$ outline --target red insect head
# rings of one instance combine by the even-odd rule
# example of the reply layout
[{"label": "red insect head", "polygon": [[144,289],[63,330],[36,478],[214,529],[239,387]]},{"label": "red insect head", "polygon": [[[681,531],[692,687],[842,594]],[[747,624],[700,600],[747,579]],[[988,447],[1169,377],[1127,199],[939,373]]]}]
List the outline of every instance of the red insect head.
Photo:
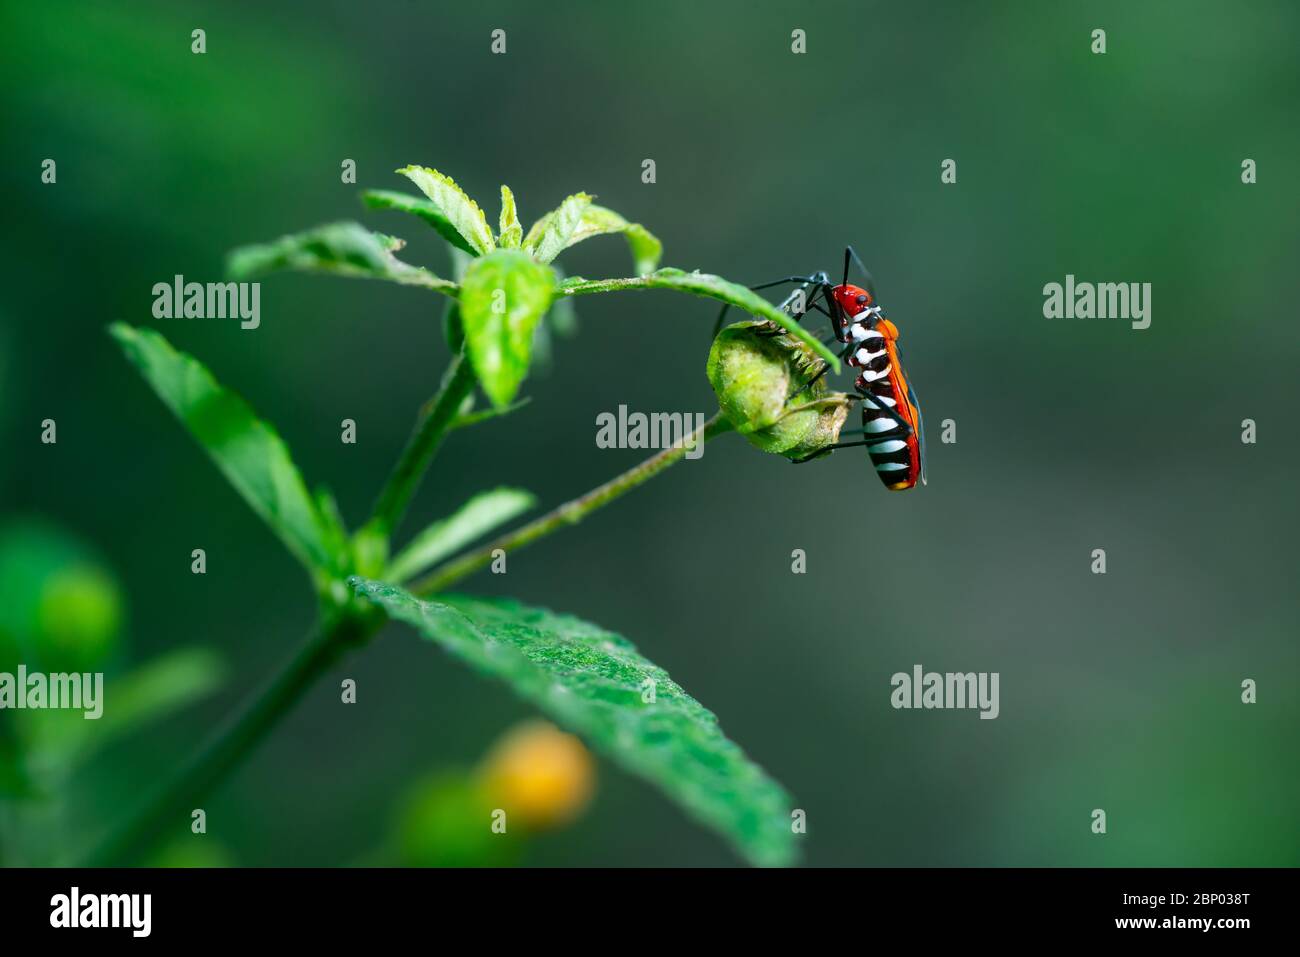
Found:
[{"label": "red insect head", "polygon": [[845,317],[851,319],[873,304],[873,298],[867,290],[851,284],[845,284],[834,287],[831,292]]}]

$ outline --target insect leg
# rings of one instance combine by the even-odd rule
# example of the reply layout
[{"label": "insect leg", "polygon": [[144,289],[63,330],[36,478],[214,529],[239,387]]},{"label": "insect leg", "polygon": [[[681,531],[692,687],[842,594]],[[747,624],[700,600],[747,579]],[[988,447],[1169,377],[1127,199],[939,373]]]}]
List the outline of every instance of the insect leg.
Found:
[{"label": "insect leg", "polygon": [[[838,321],[836,317],[842,315],[842,311],[838,303],[831,294],[831,288],[828,276],[823,272],[812,277],[818,280],[818,291],[825,299],[833,313],[823,309],[814,302],[810,304],[819,311],[831,318],[831,327],[834,340],[845,345],[838,357],[842,362],[856,346],[848,331],[847,324]],[[823,362],[821,369],[809,380],[800,386],[788,397],[787,401],[810,387],[829,371],[831,367],[829,363]]]},{"label": "insect leg", "polygon": [[787,277],[760,284],[746,287],[753,291],[757,291],[786,283],[812,284],[816,284],[816,273],[812,276],[804,277]]},{"label": "insect leg", "polygon": [[[836,341],[840,339],[833,317],[815,301],[819,294],[825,295],[824,273],[818,273],[800,280],[800,288],[791,292],[782,302],[777,305],[778,310],[787,311],[794,320],[800,323],[812,308],[832,319],[832,329]],[[786,329],[779,327],[756,334],[764,338],[775,338],[785,333]],[[792,307],[802,294],[802,308],[796,312]],[[811,298],[807,294],[809,285],[813,287]],[[834,304],[827,295],[828,303]]]},{"label": "insect leg", "polygon": [[725,315],[730,308],[730,304],[725,302],[719,313],[713,329],[713,338],[716,338],[722,326]]},{"label": "insect leg", "polygon": [[837,448],[844,447],[838,444],[833,446],[829,446],[801,458],[795,459],[791,459],[792,464],[804,464],[814,460],[833,451]]},{"label": "insect leg", "polygon": [[[811,284],[816,277],[809,277],[787,277],[747,287],[752,290],[756,291],[788,283]],[[716,337],[722,326],[723,320],[727,312],[731,307],[731,303],[725,303],[722,308],[715,323],[712,337]]]},{"label": "insect leg", "polygon": [[853,429],[846,432],[841,432],[841,435],[856,435],[860,434],[867,438],[872,443],[896,439],[904,439],[912,435],[911,429],[894,428],[884,431],[874,432],[863,429]]},{"label": "insect leg", "polygon": [[[824,309],[814,303],[810,303],[810,309],[800,313],[792,313],[791,317],[801,322],[808,312],[814,310],[830,318],[830,314]],[[825,344],[842,341],[837,334],[832,333],[831,337],[826,339],[820,340]],[[763,335],[770,336],[781,335],[780,331],[763,333]]]},{"label": "insect leg", "polygon": [[824,447],[816,452],[802,458],[789,460],[794,464],[803,464],[839,449],[863,446],[876,444],[876,440],[869,440],[840,443]]},{"label": "insect leg", "polygon": [[869,445],[875,443],[867,441],[854,441],[852,442],[838,443],[833,445],[827,446],[807,456],[797,459],[789,460],[794,464],[804,464],[839,449]]}]

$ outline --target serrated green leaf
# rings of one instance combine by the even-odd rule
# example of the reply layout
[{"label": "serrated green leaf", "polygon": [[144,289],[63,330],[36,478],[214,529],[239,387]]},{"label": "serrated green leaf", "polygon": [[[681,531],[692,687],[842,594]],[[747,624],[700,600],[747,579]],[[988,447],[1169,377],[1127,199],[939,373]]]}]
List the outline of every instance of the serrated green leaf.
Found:
[{"label": "serrated green leaf", "polygon": [[461,283],[460,314],[467,350],[476,375],[485,393],[498,408],[509,405],[527,374],[531,359],[534,329],[552,302],[557,287],[553,271],[519,250],[500,250],[472,261]]},{"label": "serrated green leaf", "polygon": [[523,248],[531,253],[540,263],[550,263],[568,246],[586,211],[590,207],[592,197],[584,193],[578,193],[566,198],[558,208],[544,215],[533,225],[523,243]]},{"label": "serrated green leaf", "polygon": [[524,490],[504,487],[477,494],[451,515],[432,524],[418,534],[390,563],[385,575],[389,579],[400,583],[407,580],[494,529],[532,508],[536,502],[535,497]]},{"label": "serrated green leaf", "polygon": [[589,205],[584,211],[576,228],[568,240],[566,248],[594,236],[622,233],[625,237],[634,261],[634,269],[639,276],[652,273],[658,266],[662,253],[662,242],[639,223],[631,223],[615,212],[604,207]]},{"label": "serrated green leaf", "polygon": [[443,213],[439,207],[429,200],[393,191],[381,190],[368,190],[362,193],[362,200],[370,208],[395,210],[415,215],[429,223],[444,239],[455,247],[471,255],[477,255],[477,252]]},{"label": "serrated green leaf", "polygon": [[287,269],[324,272],[348,277],[380,279],[429,288],[453,295],[457,284],[438,277],[422,267],[416,267],[397,259],[393,253],[403,245],[401,240],[371,231],[354,222],[341,222],[282,237],[269,243],[240,247],[229,253],[226,272],[235,280],[244,280],[273,271]]},{"label": "serrated green leaf", "polygon": [[395,171],[409,178],[442,213],[470,247],[469,251],[483,255],[496,249],[491,231],[482,210],[451,178],[431,168],[408,166]]},{"label": "serrated green leaf", "polygon": [[[628,640],[585,621],[508,601],[441,595],[437,601],[422,601],[393,585],[353,578],[352,585],[363,595],[476,669],[498,679],[626,769],[650,781],[702,823],[721,833],[751,862],[764,865],[790,864],[796,852],[790,821],[791,803],[784,790],[722,733],[715,716],[690,696],[662,669],[642,657]],[[654,688],[654,703],[646,703],[646,688]]]},{"label": "serrated green leaf", "polygon": [[115,322],[109,331],[166,406],[170,408],[202,446],[251,508],[266,522],[296,558],[311,570],[332,570],[328,525],[321,515],[283,441],[271,426],[260,419],[240,396],[222,386],[196,358],[174,349],[161,334]]},{"label": "serrated green leaf", "polygon": [[498,243],[503,248],[516,248],[520,246],[522,235],[522,228],[518,218],[515,200],[512,192],[507,186],[501,185],[502,204],[499,222]]},{"label": "serrated green leaf", "polygon": [[835,373],[841,369],[839,359],[830,349],[792,317],[749,288],[729,281],[715,275],[672,268],[665,268],[641,277],[600,280],[589,280],[579,277],[572,277],[560,283],[561,295],[570,296],[626,290],[658,288],[672,289],[714,299],[738,307],[755,316],[774,322],[805,343],[829,363]]}]

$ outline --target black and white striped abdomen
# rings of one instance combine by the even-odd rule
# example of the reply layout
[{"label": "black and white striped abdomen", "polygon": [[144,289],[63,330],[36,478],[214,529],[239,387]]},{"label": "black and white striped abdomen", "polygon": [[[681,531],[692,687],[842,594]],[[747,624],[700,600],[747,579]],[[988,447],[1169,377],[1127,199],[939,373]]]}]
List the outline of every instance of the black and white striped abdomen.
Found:
[{"label": "black and white striped abdomen", "polygon": [[[884,484],[891,487],[898,483],[909,481],[914,460],[908,436],[886,409],[897,411],[897,401],[888,378],[863,391],[862,406],[863,440],[867,442],[866,449],[876,470]],[[883,434],[878,442],[872,441],[874,434]]]}]

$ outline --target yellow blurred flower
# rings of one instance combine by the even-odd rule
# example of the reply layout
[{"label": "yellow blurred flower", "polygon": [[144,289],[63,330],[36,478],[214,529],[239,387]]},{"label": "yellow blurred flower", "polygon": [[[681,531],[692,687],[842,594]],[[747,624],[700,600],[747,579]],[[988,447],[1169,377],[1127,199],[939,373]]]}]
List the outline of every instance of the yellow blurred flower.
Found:
[{"label": "yellow blurred flower", "polygon": [[533,830],[554,827],[571,821],[586,806],[594,789],[594,760],[578,738],[544,721],[528,721],[507,732],[487,755],[480,769],[480,775],[485,791],[496,805],[505,810],[509,821]]}]

